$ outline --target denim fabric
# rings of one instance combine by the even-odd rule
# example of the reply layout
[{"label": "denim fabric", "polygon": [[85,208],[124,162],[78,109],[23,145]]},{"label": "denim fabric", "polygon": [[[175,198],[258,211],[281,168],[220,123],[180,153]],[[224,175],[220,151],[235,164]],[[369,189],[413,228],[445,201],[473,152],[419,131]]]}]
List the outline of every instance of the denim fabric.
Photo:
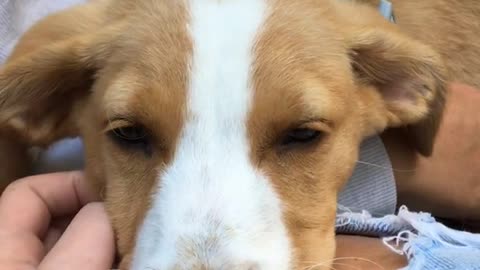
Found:
[{"label": "denim fabric", "polygon": [[351,234],[380,237],[383,238],[384,242],[392,251],[407,257],[409,262],[407,267],[402,270],[480,270],[480,235],[451,229],[439,223],[428,213],[417,213],[411,212],[404,206],[399,209],[398,215],[389,215],[382,217],[374,217],[365,211],[358,213],[351,212],[344,207],[340,207],[338,212],[336,221],[337,233],[342,234]]},{"label": "denim fabric", "polygon": [[366,210],[373,215],[377,216],[381,216],[394,213],[397,206],[397,195],[392,166],[390,162],[388,154],[382,141],[379,136],[374,136],[364,140],[361,145],[359,157],[355,168],[351,177],[348,182],[340,193],[338,199],[338,203],[354,211],[359,211]]}]

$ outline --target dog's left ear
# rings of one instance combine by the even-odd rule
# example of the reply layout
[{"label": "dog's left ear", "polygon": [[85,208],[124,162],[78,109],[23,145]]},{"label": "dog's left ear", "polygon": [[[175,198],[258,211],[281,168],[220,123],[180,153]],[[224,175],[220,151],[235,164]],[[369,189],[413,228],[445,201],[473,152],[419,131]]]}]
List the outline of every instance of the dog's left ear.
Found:
[{"label": "dog's left ear", "polygon": [[364,111],[367,111],[371,127],[378,132],[389,127],[403,127],[413,147],[420,153],[426,156],[431,155],[435,138],[441,119],[445,101],[445,91],[446,87],[444,67],[440,57],[433,49],[398,32],[391,28],[363,28],[352,34],[348,40],[349,51],[353,68],[363,99]]}]

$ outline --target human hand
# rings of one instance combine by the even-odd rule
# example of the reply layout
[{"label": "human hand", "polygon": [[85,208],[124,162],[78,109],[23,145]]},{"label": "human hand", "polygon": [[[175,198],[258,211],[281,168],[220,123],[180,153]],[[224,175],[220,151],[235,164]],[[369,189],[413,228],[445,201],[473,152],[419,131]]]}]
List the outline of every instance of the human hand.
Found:
[{"label": "human hand", "polygon": [[96,198],[89,190],[82,174],[77,172],[69,172],[35,176],[18,180],[7,188],[0,198],[0,269],[11,270],[45,269],[50,270],[60,269],[79,270],[103,270],[111,268],[114,257],[114,235],[106,213],[101,203],[95,202]]},{"label": "human hand", "polygon": [[430,212],[437,216],[445,218],[480,220],[480,159],[480,142],[478,134],[480,134],[480,90],[461,84],[451,84],[444,115],[435,143],[433,155],[427,158],[418,155],[396,134],[389,134],[383,138],[391,158],[393,167],[396,169],[395,174],[400,205],[405,204],[412,210]]}]

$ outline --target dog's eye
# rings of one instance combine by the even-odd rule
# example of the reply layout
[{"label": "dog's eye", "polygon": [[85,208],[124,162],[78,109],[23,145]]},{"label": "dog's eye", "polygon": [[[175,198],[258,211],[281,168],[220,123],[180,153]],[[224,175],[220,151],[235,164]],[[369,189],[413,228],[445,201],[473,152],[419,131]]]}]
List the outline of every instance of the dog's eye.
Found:
[{"label": "dog's eye", "polygon": [[146,132],[143,128],[136,126],[132,126],[128,127],[124,127],[118,128],[113,130],[113,132],[118,138],[128,142],[133,143],[138,142],[142,140],[146,137]]},{"label": "dog's eye", "polygon": [[313,143],[320,139],[323,133],[320,131],[312,129],[306,128],[298,128],[296,129],[290,130],[285,136],[281,142],[282,147],[283,146],[290,146],[303,145]]},{"label": "dog's eye", "polygon": [[132,147],[137,148],[143,150],[148,154],[150,150],[150,144],[149,137],[146,129],[140,126],[125,126],[127,127],[122,127],[111,130],[110,135],[115,142],[119,145],[123,147]]}]

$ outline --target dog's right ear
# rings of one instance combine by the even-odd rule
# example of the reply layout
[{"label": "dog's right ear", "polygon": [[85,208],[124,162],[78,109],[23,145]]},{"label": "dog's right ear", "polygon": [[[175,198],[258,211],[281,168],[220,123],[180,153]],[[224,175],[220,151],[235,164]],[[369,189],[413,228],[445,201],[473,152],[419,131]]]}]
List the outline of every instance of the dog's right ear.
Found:
[{"label": "dog's right ear", "polygon": [[2,133],[15,136],[27,144],[36,145],[47,145],[60,138],[77,135],[76,119],[94,81],[96,72],[104,66],[109,57],[112,36],[110,31],[73,37],[54,43],[12,60],[0,69],[0,129]]}]

